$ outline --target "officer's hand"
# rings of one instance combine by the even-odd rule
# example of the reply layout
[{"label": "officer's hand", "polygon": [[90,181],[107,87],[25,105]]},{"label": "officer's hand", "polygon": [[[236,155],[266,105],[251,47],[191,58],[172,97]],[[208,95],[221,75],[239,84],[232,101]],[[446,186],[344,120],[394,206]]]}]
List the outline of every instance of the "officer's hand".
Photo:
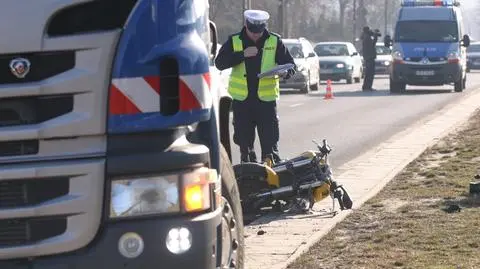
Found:
[{"label": "officer's hand", "polygon": [[253,46],[249,46],[251,47],[247,47],[244,51],[244,57],[248,57],[247,58],[256,56],[258,52],[258,51],[257,47]]}]

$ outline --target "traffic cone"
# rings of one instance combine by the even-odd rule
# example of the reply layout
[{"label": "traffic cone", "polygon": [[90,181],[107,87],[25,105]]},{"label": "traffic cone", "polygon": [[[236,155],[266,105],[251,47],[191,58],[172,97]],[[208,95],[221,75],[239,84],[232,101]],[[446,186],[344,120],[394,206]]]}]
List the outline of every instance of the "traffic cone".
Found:
[{"label": "traffic cone", "polygon": [[334,97],[332,92],[331,81],[332,80],[327,80],[326,93],[324,97],[324,99],[333,99]]}]

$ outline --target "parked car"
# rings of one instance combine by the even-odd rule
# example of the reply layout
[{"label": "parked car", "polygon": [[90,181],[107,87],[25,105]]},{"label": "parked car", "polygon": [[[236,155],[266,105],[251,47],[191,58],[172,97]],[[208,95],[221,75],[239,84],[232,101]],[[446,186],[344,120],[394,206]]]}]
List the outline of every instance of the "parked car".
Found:
[{"label": "parked car", "polygon": [[287,80],[281,78],[280,85],[281,88],[292,88],[299,89],[303,93],[307,93],[310,91],[318,91],[320,82],[319,71],[319,59],[315,52],[314,52],[312,44],[306,38],[300,38],[296,39],[281,39],[294,59],[297,69],[296,74]]},{"label": "parked car", "polygon": [[476,70],[480,69],[480,42],[472,42],[468,48],[467,49],[467,72],[470,72],[471,69]]},{"label": "parked car", "polygon": [[[221,71],[216,68],[212,59],[211,68],[212,69],[211,71],[215,73],[215,75],[220,77],[221,78],[217,81],[222,85],[217,88],[225,92],[224,93],[224,94],[228,94],[228,90],[229,80],[232,69],[233,68],[229,68]],[[222,45],[221,44],[217,44],[217,55]]]},{"label": "parked car", "polygon": [[356,83],[360,82],[363,75],[363,66],[362,59],[354,45],[349,42],[321,42],[316,44],[314,49],[319,58],[320,70],[320,80],[328,80],[339,81],[345,78],[347,84],[351,84],[355,81]]},{"label": "parked car", "polygon": [[392,63],[393,59],[393,58],[391,54],[392,52],[390,47],[385,47],[384,43],[377,43],[376,46],[377,57],[375,61],[375,74],[389,74],[390,67]]}]

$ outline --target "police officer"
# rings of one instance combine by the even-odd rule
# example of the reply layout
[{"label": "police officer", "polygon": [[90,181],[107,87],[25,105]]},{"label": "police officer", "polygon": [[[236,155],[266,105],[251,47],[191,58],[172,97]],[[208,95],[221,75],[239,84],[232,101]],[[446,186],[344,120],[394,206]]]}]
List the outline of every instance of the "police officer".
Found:
[{"label": "police officer", "polygon": [[363,91],[373,91],[374,89],[372,88],[375,72],[375,60],[377,55],[375,46],[377,42],[379,34],[378,32],[372,32],[368,26],[365,26],[361,37],[362,41],[362,52],[364,60],[365,66],[365,75],[364,82],[362,88]]},{"label": "police officer", "polygon": [[[263,161],[270,154],[277,163],[280,159],[278,152],[279,130],[277,111],[277,101],[279,97],[279,77],[272,77],[258,78],[258,74],[270,70],[278,64],[294,63],[292,56],[282,42],[280,36],[267,30],[267,22],[270,16],[267,12],[258,10],[245,10],[244,15],[244,28],[238,33],[231,35],[221,48],[215,61],[216,68],[220,70],[232,68],[228,90],[233,99],[232,105],[234,130],[234,141],[240,148],[241,162],[257,162],[256,155],[253,148],[255,137],[255,127],[257,129],[260,142]],[[296,72],[292,69],[281,75],[288,79]]]}]

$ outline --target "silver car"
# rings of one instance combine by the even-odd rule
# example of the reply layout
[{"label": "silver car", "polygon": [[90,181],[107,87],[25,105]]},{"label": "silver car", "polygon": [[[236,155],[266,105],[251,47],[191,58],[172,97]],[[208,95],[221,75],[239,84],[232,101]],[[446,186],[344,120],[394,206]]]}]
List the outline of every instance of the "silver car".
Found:
[{"label": "silver car", "polygon": [[472,42],[468,48],[467,49],[467,72],[470,72],[471,69],[476,70],[480,69],[480,42]]},{"label": "silver car", "polygon": [[319,62],[318,57],[314,51],[310,42],[304,38],[297,39],[284,39],[282,40],[285,45],[294,59],[297,69],[296,74],[287,80],[283,79],[280,82],[280,88],[292,88],[299,89],[303,93],[307,93],[310,91],[318,91],[320,82],[319,73]]},{"label": "silver car", "polygon": [[349,42],[321,42],[316,44],[314,49],[319,57],[320,65],[320,79],[325,81],[329,79],[335,81],[346,80],[347,84],[351,84],[355,81],[356,83],[360,82],[363,75],[363,63],[361,57],[353,44]]}]

